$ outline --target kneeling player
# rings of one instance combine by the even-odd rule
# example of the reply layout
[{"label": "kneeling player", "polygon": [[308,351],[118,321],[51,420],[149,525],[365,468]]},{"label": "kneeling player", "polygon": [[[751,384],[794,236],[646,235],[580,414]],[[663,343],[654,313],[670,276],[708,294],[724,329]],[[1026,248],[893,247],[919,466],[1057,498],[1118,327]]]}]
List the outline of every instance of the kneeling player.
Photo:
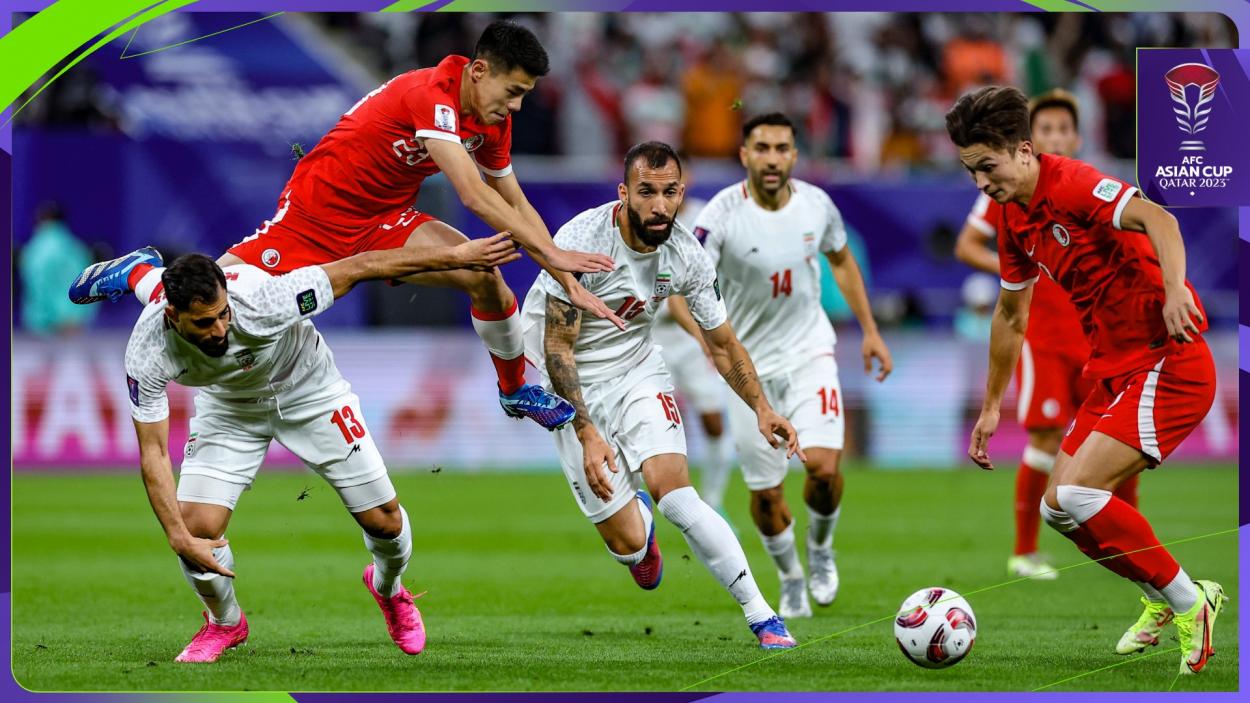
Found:
[{"label": "kneeling player", "polygon": [[586,317],[566,299],[563,288],[545,273],[540,275],[525,301],[523,316],[527,356],[543,371],[545,385],[569,400],[577,410],[572,426],[554,432],[563,471],[584,514],[595,524],[614,558],[628,566],[639,586],[651,590],[660,584],[663,563],[654,535],[652,499],[660,512],[683,532],[694,554],[742,607],[748,624],[764,649],[796,646],[784,623],[761,596],[742,549],[728,523],[701,499],[689,482],[684,432],[666,367],[650,336],[653,319],[671,292],[685,295],[723,377],[756,413],[759,431],[775,446],[787,445],[791,454],[798,451],[794,428],[768,406],[750,359],[730,328],[710,260],[690,233],[673,222],[683,194],[680,160],[670,146],[652,141],[632,148],[625,160],[625,183],[619,186],[619,200],[581,213],[558,231],[556,244],[612,256],[619,266],[615,271],[583,275],[584,287],[616,307],[627,328],[622,331],[606,320]]},{"label": "kneeling player", "polygon": [[[359,401],[334,364],[332,353],[308,318],[323,311],[360,281],[457,268],[484,269],[512,261],[519,256],[507,234],[450,247],[404,248],[365,253],[326,265],[302,268],[277,277],[245,264],[224,269],[202,254],[181,257],[161,274],[167,301],[148,304],[136,324],[126,350],[126,368],[134,422],[140,447],[142,476],[149,499],[188,580],[206,606],[206,623],[175,661],[212,662],[248,638],[248,623],[235,598],[232,550],[223,536],[239,497],[252,482],[272,440],[279,441],[331,484],[364,531],[364,542],[373,557],[362,578],[381,608],[393,641],[408,655],[422,652],[426,638],[421,616],[400,580],[411,553],[411,528],[361,413]],[[169,415],[166,387],[171,382],[204,389],[195,398],[196,410],[175,493],[168,443]]]}]

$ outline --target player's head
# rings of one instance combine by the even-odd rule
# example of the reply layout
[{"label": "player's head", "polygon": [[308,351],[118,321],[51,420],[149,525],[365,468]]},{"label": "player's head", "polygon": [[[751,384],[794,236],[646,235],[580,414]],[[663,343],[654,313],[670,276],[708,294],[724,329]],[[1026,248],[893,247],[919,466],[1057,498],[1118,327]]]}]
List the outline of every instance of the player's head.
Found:
[{"label": "player's head", "polygon": [[626,210],[631,233],[648,246],[658,247],[668,240],[686,188],[682,182],[682,170],[680,158],[672,147],[662,142],[651,141],[638,144],[630,149],[624,160],[624,181],[618,187],[619,197]]},{"label": "player's head", "polygon": [[229,346],[228,334],[231,313],[226,292],[226,278],[221,268],[210,258],[201,254],[188,254],[178,258],[166,268],[161,277],[167,302],[165,313],[168,322],[178,334],[210,357],[222,357]]},{"label": "player's head", "polygon": [[1081,138],[1079,134],[1079,113],[1075,96],[1063,89],[1055,89],[1034,98],[1030,104],[1030,117],[1031,139],[1038,153],[1047,153],[1070,157],[1075,155],[1081,144]]},{"label": "player's head", "polygon": [[739,154],[742,165],[747,169],[750,183],[755,192],[771,196],[787,187],[791,172],[796,162],[795,130],[792,121],[782,113],[775,112],[755,116],[743,125],[743,140]]},{"label": "player's head", "polygon": [[510,114],[519,110],[523,99],[534,87],[538,79],[548,73],[549,63],[547,53],[534,33],[515,22],[500,20],[488,25],[478,40],[468,72],[472,108],[480,120],[487,124],[502,123]]},{"label": "player's head", "polygon": [[1036,159],[1033,145],[1030,140],[1028,99],[1015,87],[991,86],[963,95],[946,115],[946,126],[951,140],[959,149],[959,158],[980,190],[999,203],[1005,203],[1031,189],[1036,178]]}]

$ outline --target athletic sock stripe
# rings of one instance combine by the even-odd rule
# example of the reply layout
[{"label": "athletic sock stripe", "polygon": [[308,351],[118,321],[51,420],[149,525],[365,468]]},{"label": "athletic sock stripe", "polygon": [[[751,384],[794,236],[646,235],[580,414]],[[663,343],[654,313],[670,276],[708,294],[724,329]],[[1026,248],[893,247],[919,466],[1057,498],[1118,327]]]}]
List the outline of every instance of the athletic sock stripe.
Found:
[{"label": "athletic sock stripe", "polygon": [[1161,456],[1153,414],[1155,405],[1158,380],[1165,358],[1158,362],[1148,374],[1142,389],[1141,396],[1138,406],[1138,429],[1142,452],[1157,462],[1161,461]]}]

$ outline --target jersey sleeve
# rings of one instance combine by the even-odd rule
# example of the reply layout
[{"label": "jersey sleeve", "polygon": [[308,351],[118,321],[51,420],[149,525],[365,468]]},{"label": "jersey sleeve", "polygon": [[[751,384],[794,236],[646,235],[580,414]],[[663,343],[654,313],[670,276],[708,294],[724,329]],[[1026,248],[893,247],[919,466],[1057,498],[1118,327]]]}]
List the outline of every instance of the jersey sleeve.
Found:
[{"label": "jersey sleeve", "polygon": [[478,165],[480,170],[488,175],[498,178],[506,176],[513,172],[510,153],[512,140],[512,120],[510,116],[504,123],[490,133],[486,138],[482,146],[473,152],[473,156]]},{"label": "jersey sleeve", "polygon": [[1129,201],[1137,191],[1135,187],[1119,179],[1107,176],[1088,164],[1076,161],[1076,166],[1057,189],[1051,200],[1079,220],[1095,225],[1109,225],[1121,230],[1121,216]]},{"label": "jersey sleeve", "polygon": [[132,418],[139,422],[154,423],[168,418],[170,413],[167,392],[167,386],[171,379],[161,363],[163,356],[154,345],[144,341],[151,341],[150,335],[142,335],[137,332],[131,336],[125,355],[125,368]]},{"label": "jersey sleeve", "polygon": [[718,268],[723,240],[723,216],[725,208],[723,196],[717,196],[700,211],[693,224],[692,232],[695,238],[703,247],[711,262],[713,269]]},{"label": "jersey sleeve", "polygon": [[702,329],[709,330],[719,327],[727,321],[727,312],[720,290],[715,268],[709,255],[703,250],[692,245],[685,253],[686,265],[686,277],[674,290],[684,296],[688,304],[692,316]]},{"label": "jersey sleeve", "polygon": [[235,324],[248,333],[260,337],[275,337],[293,325],[323,312],[333,304],[334,298],[333,289],[327,274],[320,266],[309,266],[278,276],[267,277],[255,287],[233,292]]},{"label": "jersey sleeve", "polygon": [[826,225],[822,233],[819,245],[819,250],[824,253],[841,251],[848,243],[848,238],[843,218],[840,212],[828,194],[822,189],[814,188],[817,197],[826,213]]},{"label": "jersey sleeve", "polygon": [[432,138],[461,143],[458,129],[460,116],[455,107],[456,103],[451,96],[428,85],[410,88],[401,99],[401,103],[413,120],[416,138]]},{"label": "jersey sleeve", "polygon": [[1027,256],[1016,239],[1006,227],[999,226],[998,231],[998,257],[1000,266],[1001,284],[1003,289],[1015,291],[1022,290],[1033,284],[1037,280],[1040,271],[1038,265]]},{"label": "jersey sleeve", "polygon": [[982,193],[978,197],[966,220],[967,224],[971,226],[987,238],[996,238],[998,216],[1001,206],[989,196]]}]

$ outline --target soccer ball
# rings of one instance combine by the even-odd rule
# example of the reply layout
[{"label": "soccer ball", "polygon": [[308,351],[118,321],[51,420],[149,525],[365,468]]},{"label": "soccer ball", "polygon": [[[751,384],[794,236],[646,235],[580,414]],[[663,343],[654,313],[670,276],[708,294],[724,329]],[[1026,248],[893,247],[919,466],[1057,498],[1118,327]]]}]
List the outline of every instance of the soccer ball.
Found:
[{"label": "soccer ball", "polygon": [[934,669],[952,666],[964,658],[972,648],[976,635],[976,624],[970,604],[954,590],[934,587],[920,590],[910,596],[902,603],[895,621],[895,635],[899,648],[908,659],[920,666]]}]

